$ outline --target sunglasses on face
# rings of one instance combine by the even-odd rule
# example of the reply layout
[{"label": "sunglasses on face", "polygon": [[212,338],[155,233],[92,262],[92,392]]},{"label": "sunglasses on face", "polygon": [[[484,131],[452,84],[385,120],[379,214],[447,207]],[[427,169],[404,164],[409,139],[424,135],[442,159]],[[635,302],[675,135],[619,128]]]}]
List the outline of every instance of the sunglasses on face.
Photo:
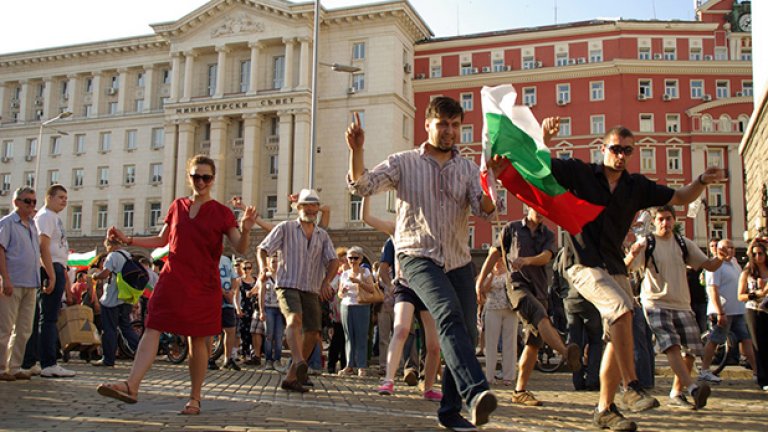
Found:
[{"label": "sunglasses on face", "polygon": [[202,174],[204,175],[196,174],[191,174],[189,175],[193,182],[196,182],[200,180],[207,184],[211,182],[213,180],[214,176],[209,174]]},{"label": "sunglasses on face", "polygon": [[28,205],[36,205],[37,201],[36,199],[25,198],[23,199],[17,199],[20,201]]},{"label": "sunglasses on face", "polygon": [[358,260],[361,258],[357,256],[350,256],[346,258],[349,260]]},{"label": "sunglasses on face", "polygon": [[248,270],[252,269],[253,267],[250,265],[246,265],[248,266],[243,266],[243,269]]},{"label": "sunglasses on face", "polygon": [[631,146],[611,145],[609,146],[608,147],[608,151],[609,150],[617,156],[623,153],[624,155],[629,156],[633,153],[634,148]]}]

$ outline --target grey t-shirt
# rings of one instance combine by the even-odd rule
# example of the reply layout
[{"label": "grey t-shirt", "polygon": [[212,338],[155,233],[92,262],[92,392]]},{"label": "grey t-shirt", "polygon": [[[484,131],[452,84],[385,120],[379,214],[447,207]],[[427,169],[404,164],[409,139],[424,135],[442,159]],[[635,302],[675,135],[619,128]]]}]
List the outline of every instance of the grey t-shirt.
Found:
[{"label": "grey t-shirt", "polygon": [[104,291],[99,301],[103,307],[115,307],[124,303],[123,301],[118,299],[117,276],[121,270],[126,261],[126,256],[122,255],[124,254],[130,257],[130,254],[126,251],[122,249],[117,250],[108,254],[103,267],[111,272],[110,278],[109,276],[104,283]]}]

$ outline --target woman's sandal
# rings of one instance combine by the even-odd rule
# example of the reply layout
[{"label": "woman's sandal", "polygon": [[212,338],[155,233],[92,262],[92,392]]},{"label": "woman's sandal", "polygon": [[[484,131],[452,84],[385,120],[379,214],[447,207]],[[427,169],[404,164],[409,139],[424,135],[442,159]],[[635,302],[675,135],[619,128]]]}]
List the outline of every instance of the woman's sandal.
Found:
[{"label": "woman's sandal", "polygon": [[123,381],[123,382],[111,384],[101,384],[97,389],[97,391],[100,395],[113,398],[129,404],[133,404],[137,403],[137,396],[132,393],[127,381]]},{"label": "woman's sandal", "polygon": [[[182,411],[179,412],[179,415],[199,415],[201,411],[201,404],[200,400],[191,398]],[[192,405],[193,402],[197,402],[197,406]]]}]

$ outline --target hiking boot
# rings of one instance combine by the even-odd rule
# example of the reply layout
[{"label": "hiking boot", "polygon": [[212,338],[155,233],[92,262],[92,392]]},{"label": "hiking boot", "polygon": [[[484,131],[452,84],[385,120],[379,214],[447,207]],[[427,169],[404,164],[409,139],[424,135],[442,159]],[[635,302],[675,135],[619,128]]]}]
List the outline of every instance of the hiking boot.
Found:
[{"label": "hiking boot", "polygon": [[685,395],[681,394],[673,397],[670,397],[667,406],[674,408],[682,409],[687,410],[694,410],[695,406],[689,402]]},{"label": "hiking boot", "polygon": [[377,391],[379,395],[393,395],[394,391],[394,386],[393,381],[387,380],[383,380],[381,386],[377,387]]},{"label": "hiking boot", "polygon": [[415,369],[409,369],[405,371],[403,379],[405,383],[409,386],[416,386],[418,383],[418,375]]},{"label": "hiking boot", "polygon": [[569,371],[574,372],[581,370],[583,366],[582,361],[582,350],[576,343],[572,343],[567,345],[566,359],[566,363]]},{"label": "hiking boot", "polygon": [[691,395],[693,399],[694,403],[694,409],[700,409],[705,407],[707,403],[707,400],[711,393],[711,389],[709,385],[703,382],[691,391]]},{"label": "hiking boot", "polygon": [[698,380],[700,381],[704,381],[716,384],[719,384],[722,380],[723,379],[719,377],[708,370],[700,370],[700,375],[699,373]]},{"label": "hiking boot", "polygon": [[524,390],[522,391],[514,391],[511,398],[512,403],[519,404],[527,406],[541,406],[542,402],[536,399],[534,395],[530,391]]},{"label": "hiking boot", "polygon": [[634,412],[640,412],[661,406],[658,400],[649,394],[643,389],[642,389],[637,381],[635,381],[629,384],[622,397],[622,402],[624,406],[624,409]]},{"label": "hiking boot", "polygon": [[619,411],[615,404],[611,404],[609,408],[599,413],[596,408],[595,410],[592,424],[602,429],[609,429],[615,431],[627,431],[631,432],[637,429],[636,423],[625,418]]},{"label": "hiking boot", "polygon": [[490,414],[497,408],[497,399],[493,393],[489,390],[485,390],[474,397],[472,404],[469,410],[471,415],[470,422],[476,426],[480,426],[488,423]]}]

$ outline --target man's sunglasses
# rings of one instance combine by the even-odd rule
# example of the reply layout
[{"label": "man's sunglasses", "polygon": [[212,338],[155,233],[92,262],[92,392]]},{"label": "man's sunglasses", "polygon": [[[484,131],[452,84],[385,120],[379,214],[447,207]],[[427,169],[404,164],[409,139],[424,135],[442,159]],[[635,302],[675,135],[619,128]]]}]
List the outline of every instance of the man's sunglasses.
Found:
[{"label": "man's sunglasses", "polygon": [[36,205],[37,201],[36,199],[25,198],[23,199],[17,199],[20,201],[28,205]]},{"label": "man's sunglasses", "polygon": [[191,174],[189,175],[193,182],[196,182],[200,180],[207,184],[211,182],[213,180],[214,176],[209,174],[205,174],[201,175],[197,174]]},{"label": "man's sunglasses", "polygon": [[611,145],[609,146],[608,147],[608,151],[609,150],[617,156],[623,153],[624,155],[629,156],[633,153],[634,148],[631,146]]}]

